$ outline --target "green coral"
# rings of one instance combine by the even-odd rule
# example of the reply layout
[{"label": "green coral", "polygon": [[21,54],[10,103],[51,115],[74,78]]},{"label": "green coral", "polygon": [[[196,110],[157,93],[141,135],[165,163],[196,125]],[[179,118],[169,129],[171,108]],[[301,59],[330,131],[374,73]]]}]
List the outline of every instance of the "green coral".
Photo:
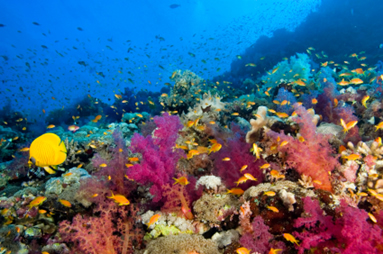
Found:
[{"label": "green coral", "polygon": [[144,237],[144,240],[156,239],[157,238],[160,236],[176,235],[181,234],[190,234],[194,233],[190,230],[182,231],[175,226],[173,225],[170,226],[162,224],[157,224],[154,228],[150,233],[146,233]]}]

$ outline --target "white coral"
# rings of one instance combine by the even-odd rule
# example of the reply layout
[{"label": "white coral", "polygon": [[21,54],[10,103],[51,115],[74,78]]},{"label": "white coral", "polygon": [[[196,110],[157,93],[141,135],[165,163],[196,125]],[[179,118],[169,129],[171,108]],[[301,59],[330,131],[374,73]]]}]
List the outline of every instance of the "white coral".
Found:
[{"label": "white coral", "polygon": [[199,185],[201,185],[208,189],[213,189],[216,193],[218,188],[218,187],[222,185],[222,183],[221,178],[213,175],[209,175],[207,176],[203,176],[200,178],[199,179],[196,184],[196,189],[198,189]]}]

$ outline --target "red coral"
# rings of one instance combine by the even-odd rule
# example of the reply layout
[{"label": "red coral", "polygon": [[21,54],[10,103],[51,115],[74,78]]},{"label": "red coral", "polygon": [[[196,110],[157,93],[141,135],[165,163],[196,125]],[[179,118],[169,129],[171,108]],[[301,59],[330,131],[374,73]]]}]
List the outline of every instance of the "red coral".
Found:
[{"label": "red coral", "polygon": [[315,184],[315,187],[324,190],[331,191],[332,187],[330,181],[328,172],[334,171],[333,170],[340,165],[336,157],[332,157],[333,149],[328,142],[329,136],[324,134],[316,133],[316,127],[313,121],[313,117],[304,107],[294,103],[294,108],[299,117],[294,118],[294,121],[298,123],[300,127],[300,131],[299,132],[306,141],[302,142],[297,139],[282,133],[280,134],[270,131],[266,134],[274,140],[276,140],[279,136],[280,142],[287,141],[287,145],[277,147],[279,151],[286,154],[286,162],[288,166],[295,168],[298,173],[310,176],[313,180],[317,180],[321,182],[321,184]]},{"label": "red coral", "polygon": [[161,208],[161,211],[165,213],[177,213],[179,217],[180,216],[184,216],[188,219],[193,219],[193,215],[190,208],[191,206],[191,201],[185,189],[185,186],[179,185],[175,185],[171,186],[167,184],[167,185],[163,186],[163,195],[165,200],[164,204]]},{"label": "red coral", "polygon": [[[232,137],[227,140],[226,144],[223,144],[221,150],[210,156],[214,161],[214,169],[213,174],[220,177],[227,188],[237,187],[237,184],[235,182],[245,173],[249,173],[253,175],[257,180],[256,182],[252,181],[248,181],[238,186],[239,187],[245,190],[251,186],[253,186],[263,182],[264,176],[259,167],[266,163],[263,159],[257,159],[250,153],[251,145],[246,143],[244,139],[244,135],[242,132],[238,132]],[[247,165],[247,169],[242,172],[239,170],[245,165]],[[223,161],[224,157],[229,157],[231,161]]]},{"label": "red coral", "polygon": [[101,214],[98,216],[83,216],[78,214],[74,217],[72,222],[68,221],[61,222],[59,229],[61,235],[64,242],[72,242],[75,246],[74,248],[81,253],[96,254],[102,254],[133,253],[132,243],[141,241],[140,236],[138,233],[138,228],[134,228],[134,223],[133,218],[136,217],[137,211],[133,206],[127,207],[119,207],[112,202],[107,202],[95,209],[93,214]]},{"label": "red coral", "polygon": [[142,157],[142,161],[129,168],[127,173],[128,177],[143,185],[151,183],[150,193],[154,195],[153,202],[160,202],[163,196],[163,186],[172,182],[172,178],[175,173],[175,169],[178,161],[184,154],[183,149],[174,149],[175,143],[178,136],[178,131],[183,127],[178,116],[171,116],[166,113],[162,117],[154,116],[154,121],[157,126],[153,137],[149,135],[145,138],[139,134],[135,133],[131,140],[131,146],[130,148],[133,153],[141,153]]}]

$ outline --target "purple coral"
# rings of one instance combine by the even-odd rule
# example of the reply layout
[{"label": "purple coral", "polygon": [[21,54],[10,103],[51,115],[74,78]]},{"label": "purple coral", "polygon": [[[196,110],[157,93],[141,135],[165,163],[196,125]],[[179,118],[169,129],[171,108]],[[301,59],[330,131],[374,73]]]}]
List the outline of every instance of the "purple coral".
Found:
[{"label": "purple coral", "polygon": [[[226,143],[222,146],[221,150],[211,156],[214,161],[214,169],[213,174],[219,176],[222,180],[227,188],[237,187],[237,185],[235,182],[245,173],[249,173],[253,175],[257,180],[256,182],[250,181],[238,185],[239,188],[245,189],[258,184],[264,180],[264,176],[259,168],[266,163],[263,159],[257,159],[250,153],[251,145],[246,143],[244,139],[244,134],[237,132],[233,137],[228,139]],[[248,167],[242,172],[239,170],[245,165]],[[224,157],[229,157],[231,161],[223,161]]]},{"label": "purple coral", "polygon": [[153,183],[149,190],[152,195],[154,195],[153,202],[159,202],[162,198],[163,186],[171,182],[174,175],[177,162],[184,154],[183,150],[179,149],[174,149],[175,143],[178,136],[178,131],[183,127],[178,116],[171,116],[166,113],[162,117],[154,116],[154,122],[157,126],[153,136],[144,137],[139,134],[135,133],[131,140],[131,146],[130,148],[133,153],[140,153],[142,156],[142,161],[129,168],[127,173],[128,177],[143,185]]},{"label": "purple coral", "polygon": [[129,152],[125,144],[122,133],[118,127],[113,133],[114,143],[115,147],[109,147],[108,151],[110,154],[112,159],[108,161],[104,159],[101,155],[97,153],[93,158],[92,163],[95,167],[99,167],[102,163],[108,165],[99,171],[95,174],[106,179],[110,176],[112,177],[108,183],[108,188],[116,194],[128,195],[134,188],[134,184],[130,181],[125,178],[126,168],[125,164],[128,163]]},{"label": "purple coral", "polygon": [[269,227],[265,224],[263,218],[260,216],[256,216],[253,220],[251,224],[252,228],[252,232],[243,234],[239,241],[241,245],[249,249],[253,252],[265,253],[269,253],[270,248],[282,249],[283,251],[285,248],[284,242],[273,241],[274,237],[269,231]]},{"label": "purple coral", "polygon": [[294,227],[299,228],[304,228],[299,232],[295,232],[292,234],[300,240],[299,253],[304,253],[304,250],[308,250],[315,247],[322,248],[326,248],[334,252],[340,252],[344,254],[359,253],[383,253],[375,248],[383,242],[381,238],[382,230],[377,225],[373,225],[367,222],[368,216],[367,211],[353,207],[348,206],[346,202],[342,200],[341,204],[336,211],[340,217],[334,221],[333,217],[325,214],[321,208],[318,200],[313,200],[309,197],[303,198],[304,208],[303,216],[295,220]]}]

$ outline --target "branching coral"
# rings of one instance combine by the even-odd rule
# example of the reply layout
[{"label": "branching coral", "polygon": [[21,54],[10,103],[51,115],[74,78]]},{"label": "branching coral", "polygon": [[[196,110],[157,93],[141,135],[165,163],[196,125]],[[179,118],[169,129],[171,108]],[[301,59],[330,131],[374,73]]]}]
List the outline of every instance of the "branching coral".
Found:
[{"label": "branching coral", "polygon": [[[256,182],[252,181],[247,182],[239,185],[240,188],[245,189],[253,185],[257,185],[263,181],[264,177],[260,168],[266,162],[262,159],[256,159],[250,152],[251,145],[246,143],[240,131],[231,138],[227,140],[226,144],[222,146],[221,150],[211,156],[214,160],[215,170],[212,172],[220,177],[227,188],[237,187],[236,181],[245,173],[248,173],[253,175],[257,180]],[[247,164],[247,168],[242,172],[240,172],[240,169]],[[222,160],[226,157],[230,157],[230,161]]]},{"label": "branching coral", "polygon": [[150,192],[154,197],[152,202],[159,202],[163,196],[163,186],[170,183],[175,173],[177,162],[185,153],[180,149],[174,149],[175,143],[178,136],[178,131],[183,127],[178,116],[170,116],[169,114],[165,114],[161,117],[154,117],[154,121],[157,126],[153,137],[149,135],[145,138],[139,134],[135,133],[131,140],[131,145],[130,150],[134,153],[139,153],[143,156],[141,162],[129,168],[127,172],[128,177],[143,185],[151,183]]},{"label": "branching coral", "polygon": [[267,132],[267,135],[275,141],[280,140],[279,144],[282,142],[287,142],[285,146],[278,145],[277,149],[285,159],[285,163],[290,167],[295,168],[297,172],[311,177],[313,181],[318,180],[316,185],[314,181],[314,186],[317,188],[330,191],[332,190],[328,172],[332,171],[340,165],[336,158],[332,156],[333,150],[328,141],[328,135],[316,133],[316,127],[313,121],[313,116],[301,106],[295,103],[294,108],[298,116],[292,119],[300,125],[299,134],[304,138],[303,142],[299,139],[288,136],[282,133],[279,134],[272,131]]},{"label": "branching coral", "polygon": [[97,176],[104,177],[104,179],[110,178],[110,181],[108,181],[108,188],[115,193],[124,195],[128,195],[133,188],[134,184],[130,181],[126,179],[125,175],[126,171],[126,165],[129,161],[128,160],[130,153],[125,144],[125,140],[123,139],[121,131],[117,128],[113,133],[114,144],[113,148],[111,145],[107,150],[107,157],[109,158],[104,158],[98,153],[93,157],[92,162],[93,166],[100,169],[96,174]]},{"label": "branching coral", "polygon": [[133,247],[132,245],[134,241],[140,241],[139,229],[134,226],[135,222],[133,219],[137,216],[137,210],[132,206],[128,207],[119,207],[112,202],[108,202],[99,205],[93,212],[96,214],[100,213],[100,216],[83,216],[79,214],[74,217],[72,222],[68,221],[61,222],[59,229],[64,242],[71,242],[75,244],[75,248],[82,253],[97,254],[120,254],[133,253]]}]

